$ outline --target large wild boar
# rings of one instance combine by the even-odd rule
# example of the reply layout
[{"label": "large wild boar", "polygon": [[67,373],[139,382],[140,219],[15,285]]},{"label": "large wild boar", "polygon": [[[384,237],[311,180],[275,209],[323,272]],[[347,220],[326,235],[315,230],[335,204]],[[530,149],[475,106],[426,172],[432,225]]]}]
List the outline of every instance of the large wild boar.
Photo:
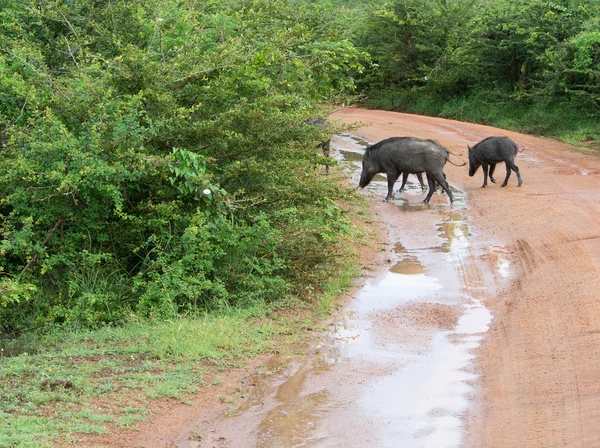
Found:
[{"label": "large wild boar", "polygon": [[506,186],[512,171],[515,171],[518,181],[519,188],[522,183],[519,169],[514,162],[515,157],[519,151],[517,144],[507,137],[489,137],[474,145],[472,148],[468,146],[469,158],[469,177],[474,176],[479,167],[482,167],[484,175],[484,180],[482,188],[487,187],[488,169],[489,165],[489,175],[491,182],[496,183],[493,174],[497,163],[505,162],[506,168],[506,177],[501,187]]},{"label": "large wild boar", "polygon": [[388,190],[386,200],[392,198],[393,186],[401,173],[410,173],[414,174],[426,172],[429,186],[429,192],[423,202],[428,203],[435,190],[437,184],[441,186],[447,194],[451,202],[453,202],[453,195],[446,181],[443,169],[449,157],[448,150],[433,140],[427,140],[410,137],[394,137],[382,141],[366,149],[363,159],[363,168],[359,185],[362,188],[366,187],[376,174],[385,172],[387,176]]}]

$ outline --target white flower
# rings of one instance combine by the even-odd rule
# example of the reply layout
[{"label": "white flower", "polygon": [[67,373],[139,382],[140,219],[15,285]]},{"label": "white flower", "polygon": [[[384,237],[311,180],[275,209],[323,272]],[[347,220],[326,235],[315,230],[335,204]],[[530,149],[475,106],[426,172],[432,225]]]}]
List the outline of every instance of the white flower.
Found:
[{"label": "white flower", "polygon": [[205,195],[209,195],[211,194],[211,190],[209,189],[204,189],[203,192]]}]

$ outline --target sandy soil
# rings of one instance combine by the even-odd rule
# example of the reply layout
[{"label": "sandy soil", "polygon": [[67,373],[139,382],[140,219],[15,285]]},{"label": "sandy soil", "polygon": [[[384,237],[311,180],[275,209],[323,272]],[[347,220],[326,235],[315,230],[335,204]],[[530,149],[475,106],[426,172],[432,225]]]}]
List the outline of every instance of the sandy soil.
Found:
[{"label": "sandy soil", "polygon": [[[370,142],[405,135],[436,139],[466,162],[466,146],[491,135],[507,135],[525,149],[516,159],[524,182],[519,189],[514,174],[505,189],[494,183],[481,190],[482,170],[469,179],[466,167],[446,166],[449,183],[462,191],[462,201],[450,206],[445,195],[434,195],[431,206],[420,205],[416,187],[400,200],[384,203],[380,190],[364,191],[372,201],[376,224],[386,230],[366,255],[372,262],[365,287],[340,312],[329,334],[304,359],[270,381],[261,381],[249,371],[232,373],[219,389],[222,394],[234,386],[251,397],[235,412],[206,392],[193,405],[158,408],[139,431],[95,442],[93,446],[146,447],[399,447],[600,447],[600,294],[600,157],[583,155],[577,148],[554,141],[473,124],[390,112],[344,109],[332,115],[334,121],[359,124],[352,132]],[[450,378],[439,378],[434,372],[417,370],[416,380],[406,376],[415,365],[436,366],[437,355],[445,362],[459,359]],[[432,398],[422,415],[399,412],[416,406],[421,394]],[[471,330],[465,329],[469,316],[481,311],[485,321]],[[416,393],[402,381],[420,385],[418,376],[424,377],[422,391]],[[488,332],[485,317],[488,308],[494,317]],[[503,179],[504,167],[498,166],[497,179]],[[458,350],[454,359],[444,352]],[[403,431],[397,427],[405,421],[408,426]],[[443,395],[451,388],[454,395]]]}]

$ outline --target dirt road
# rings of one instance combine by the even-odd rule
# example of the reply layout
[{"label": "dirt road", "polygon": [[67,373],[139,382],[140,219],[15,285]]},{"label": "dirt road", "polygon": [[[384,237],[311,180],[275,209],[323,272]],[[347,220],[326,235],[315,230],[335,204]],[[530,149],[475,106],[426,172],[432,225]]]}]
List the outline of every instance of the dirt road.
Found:
[{"label": "dirt road", "polygon": [[[510,282],[492,288],[479,297],[494,314],[493,322],[481,348],[477,350],[476,371],[481,374],[477,382],[477,405],[471,411],[463,446],[482,447],[600,447],[600,279],[600,160],[573,152],[573,148],[557,142],[481,126],[423,117],[358,110],[344,110],[334,115],[346,122],[362,121],[367,125],[358,130],[359,135],[374,141],[393,135],[410,135],[436,139],[453,151],[464,150],[467,143],[474,143],[490,135],[507,135],[526,150],[517,157],[524,180],[522,188],[516,188],[514,175],[506,189],[493,185],[481,190],[482,174],[469,179],[461,168],[448,167],[448,176],[452,183],[466,191],[469,222],[478,234],[478,243],[501,244],[510,263]],[[491,249],[489,255],[476,255],[464,265],[464,285],[489,284],[486,278],[498,262]]]},{"label": "dirt road", "polygon": [[[466,160],[466,147],[490,135],[507,135],[526,150],[515,159],[523,178],[523,187],[517,188],[514,174],[505,189],[494,183],[481,190],[482,172],[469,179],[466,167],[445,167],[457,200],[451,207],[446,196],[435,194],[429,207],[420,203],[424,195],[415,183],[392,201],[384,203],[385,185],[381,177],[363,192],[371,199],[376,219],[385,232],[380,242],[378,267],[345,306],[330,329],[330,335],[307,359],[274,382],[253,385],[258,391],[243,409],[225,418],[213,409],[199,411],[196,419],[168,443],[141,432],[139,446],[215,447],[554,447],[600,447],[600,219],[600,158],[579,154],[570,145],[482,126],[405,114],[345,108],[330,117],[344,123],[363,123],[348,135],[339,136],[332,142],[336,158],[354,168],[352,181],[357,182],[359,158],[366,143],[400,135],[434,138]],[[499,166],[498,179],[502,179],[504,168]]]}]

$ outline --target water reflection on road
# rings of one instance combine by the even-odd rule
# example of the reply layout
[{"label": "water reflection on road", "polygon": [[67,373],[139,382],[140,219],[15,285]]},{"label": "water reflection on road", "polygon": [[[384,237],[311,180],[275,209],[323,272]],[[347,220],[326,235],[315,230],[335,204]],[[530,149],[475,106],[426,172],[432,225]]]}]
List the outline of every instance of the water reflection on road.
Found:
[{"label": "water reflection on road", "polygon": [[[317,392],[305,395],[299,390],[294,402],[311,403],[313,420],[289,419],[290,412],[298,406],[281,407],[275,413],[285,416],[289,425],[310,429],[308,438],[287,439],[280,437],[290,429],[262,422],[259,446],[342,446],[365,446],[370,442],[379,447],[458,447],[461,439],[461,416],[467,411],[476,375],[470,371],[474,348],[478,346],[491,321],[491,313],[478,301],[471,297],[460,281],[457,269],[469,248],[470,231],[463,192],[454,189],[456,200],[452,208],[447,205],[431,206],[420,203],[422,192],[415,178],[403,194],[392,201],[400,212],[434,213],[440,217],[436,227],[438,245],[407,249],[399,241],[390,255],[390,267],[387,273],[367,282],[330,330],[335,342],[329,351],[328,360],[315,369],[314,374],[336,376],[335,369],[363,369],[377,371],[373,380],[365,382],[346,397],[335,393],[336,385],[326,385]],[[353,167],[353,180],[357,181],[360,174],[360,160],[366,143],[355,137],[343,134],[332,141],[339,160]],[[384,195],[386,190],[384,179],[376,180],[368,187],[372,191]],[[368,427],[368,434],[355,432],[353,421],[360,427]],[[317,400],[321,395],[327,391],[327,399]],[[307,372],[302,370],[298,374],[306,376]],[[503,272],[509,267],[503,264]]]},{"label": "water reflection on road", "polygon": [[[454,188],[455,202],[449,206],[446,196],[430,205],[422,204],[424,193],[414,178],[410,178],[406,190],[390,201],[396,208],[390,211],[396,221],[413,217],[419,225],[401,223],[391,234],[396,239],[389,253],[389,268],[369,279],[355,297],[336,317],[329,331],[330,341],[288,378],[282,378],[270,405],[264,405],[268,400],[256,400],[253,409],[261,422],[255,427],[243,416],[234,417],[227,427],[237,429],[238,437],[229,432],[222,445],[187,442],[179,447],[224,446],[273,448],[280,447],[411,447],[452,448],[460,446],[464,415],[468,410],[477,376],[473,371],[474,349],[479,346],[492,320],[491,312],[472,295],[480,285],[469,286],[462,281],[461,273],[470,254],[472,234],[464,192]],[[359,183],[362,154],[367,143],[351,134],[332,138],[332,155],[351,170],[352,182]],[[501,246],[493,246],[499,261],[498,270],[501,276],[510,276],[510,266],[503,255]],[[385,177],[380,177],[368,186],[369,194],[384,197],[386,192]]]}]

